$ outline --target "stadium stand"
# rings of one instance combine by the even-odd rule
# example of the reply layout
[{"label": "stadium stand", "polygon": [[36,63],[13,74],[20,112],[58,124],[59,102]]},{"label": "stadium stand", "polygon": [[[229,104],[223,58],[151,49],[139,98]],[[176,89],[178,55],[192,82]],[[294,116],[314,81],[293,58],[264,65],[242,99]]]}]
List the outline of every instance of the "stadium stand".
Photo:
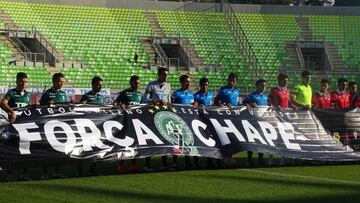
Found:
[{"label": "stadium stand", "polygon": [[[238,47],[234,42],[232,34],[228,28],[224,17],[220,14],[212,13],[161,11],[156,12],[160,24],[166,34],[171,35],[175,35],[179,33],[183,36],[189,39],[190,43],[194,44],[194,46],[199,56],[203,59],[205,64],[218,64],[222,66],[224,72],[213,72],[209,71],[196,74],[197,81],[202,77],[206,76],[211,80],[210,89],[216,89],[224,84],[224,80],[229,72],[234,72],[240,75],[246,75],[247,68],[242,58]],[[240,86],[246,86],[249,78],[244,78],[241,82]]]},{"label": "stadium stand", "polygon": [[[154,37],[154,31],[144,15],[145,12],[155,13],[158,22],[166,36],[180,35],[191,43],[198,55],[203,61],[205,66],[215,64],[221,67],[221,71],[208,71],[206,68],[192,73],[196,82],[203,76],[210,78],[210,89],[214,90],[224,85],[227,74],[231,72],[237,73],[241,79],[239,85],[242,92],[249,92],[253,87],[254,79],[249,76],[247,65],[222,13],[188,12],[157,10],[152,10],[71,6],[51,4],[20,3],[0,1],[0,7],[11,16],[18,26],[22,28],[35,28],[43,34],[70,60],[83,60],[86,69],[65,67],[60,69],[74,87],[90,87],[90,80],[95,74],[103,77],[105,81],[105,87],[118,90],[127,87],[130,76],[135,73],[141,77],[143,85],[156,78],[156,71],[144,69],[143,65],[152,63],[152,58],[147,52],[140,40],[141,37]],[[300,29],[296,22],[297,15],[259,14],[246,14],[240,13],[236,15],[264,72],[264,77],[271,86],[276,84],[276,77],[280,69],[289,68],[289,57],[285,48],[287,42],[296,41],[300,35]],[[310,28],[316,38],[324,37],[325,41],[334,42],[342,59],[343,66],[358,69],[360,65],[360,28],[358,16],[312,16],[309,19]],[[5,45],[1,47],[1,71],[11,75],[1,75],[1,85],[8,85],[12,82],[7,78],[14,78],[15,71],[22,70],[29,72],[31,85],[38,85],[34,82],[44,81],[37,86],[50,84],[50,73],[46,67],[17,67],[8,64],[11,54]],[[178,77],[181,72],[171,72],[169,80],[175,90],[179,87]],[[329,73],[328,75],[333,84],[339,75]],[[137,64],[133,60],[133,56],[136,51],[139,56]],[[349,74],[350,79],[360,81],[356,77]],[[1,22],[0,29],[6,27]],[[292,77],[297,78],[296,73]],[[299,81],[293,81],[293,85]]]},{"label": "stadium stand", "polygon": [[274,85],[278,82],[276,80],[279,69],[288,66],[288,57],[285,48],[286,42],[292,41],[296,41],[300,34],[298,27],[295,20],[295,16],[291,15],[283,15],[261,14],[237,14],[237,17],[248,39],[252,46],[261,65],[265,69],[264,76],[270,84]]},{"label": "stadium stand", "polygon": [[8,59],[9,59],[13,58],[13,54],[5,44],[0,43],[0,73],[1,71],[0,80],[0,86],[15,86],[15,82],[14,77],[19,72],[23,71],[28,73],[30,79],[29,82],[29,86],[32,87],[38,87],[49,86],[51,83],[50,79],[51,77],[50,73],[43,67],[23,67],[11,65],[8,64]]},{"label": "stadium stand", "polygon": [[351,68],[359,68],[360,66],[360,16],[309,16],[310,21],[310,25],[314,35],[319,37],[324,36],[325,40],[335,43],[338,49],[338,51],[342,59],[344,67]]},{"label": "stadium stand", "polygon": [[[141,10],[94,8],[39,4],[3,3],[2,8],[11,15],[16,23],[21,27],[35,27],[52,41],[58,49],[60,49],[68,59],[77,59],[81,56],[85,63],[86,71],[74,68],[63,68],[62,70],[75,87],[90,87],[90,80],[95,75],[99,75],[103,77],[106,82],[106,87],[116,89],[127,86],[129,77],[133,74],[137,74],[141,75],[145,83],[154,78],[154,73],[141,68],[141,62],[148,62],[149,58],[145,53],[144,49],[138,40],[138,36],[147,35],[151,35],[152,31],[143,16]],[[138,52],[139,56],[138,65],[131,60],[134,52]]]}]

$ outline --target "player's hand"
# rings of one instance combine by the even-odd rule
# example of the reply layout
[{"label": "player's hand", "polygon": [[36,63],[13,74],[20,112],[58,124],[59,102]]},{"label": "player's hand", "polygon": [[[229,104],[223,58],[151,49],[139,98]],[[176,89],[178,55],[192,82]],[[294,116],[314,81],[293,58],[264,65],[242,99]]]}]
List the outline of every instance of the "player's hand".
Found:
[{"label": "player's hand", "polygon": [[156,99],[156,100],[153,101],[154,105],[156,106],[160,106],[161,104],[161,100]]},{"label": "player's hand", "polygon": [[199,107],[199,103],[198,102],[194,102],[193,105],[194,108],[198,108]]},{"label": "player's hand", "polygon": [[165,106],[169,103],[168,102],[163,100],[159,100],[159,104],[157,105],[161,106]]},{"label": "player's hand", "polygon": [[11,111],[9,114],[9,121],[12,123],[14,123],[16,119],[16,112],[15,111]]},{"label": "player's hand", "polygon": [[119,105],[122,110],[125,110],[126,106],[125,104],[121,104]]}]

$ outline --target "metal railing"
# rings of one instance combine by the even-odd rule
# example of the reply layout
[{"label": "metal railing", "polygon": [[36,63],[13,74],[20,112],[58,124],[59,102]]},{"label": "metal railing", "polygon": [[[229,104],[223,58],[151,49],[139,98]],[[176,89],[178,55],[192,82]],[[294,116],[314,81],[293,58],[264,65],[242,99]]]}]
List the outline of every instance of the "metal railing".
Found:
[{"label": "metal railing", "polygon": [[248,66],[249,66],[252,79],[256,80],[255,79],[263,77],[263,72],[260,64],[251,45],[244,32],[235,14],[235,13],[232,8],[230,3],[226,0],[223,0],[223,12],[227,21],[229,25],[229,27],[238,43],[239,47],[241,53],[245,59]]},{"label": "metal railing", "polygon": [[160,66],[163,66],[168,67],[166,66],[167,64],[167,60],[168,60],[166,55],[165,53],[158,42],[154,39],[153,38],[152,44],[154,48],[158,55],[158,57],[160,60],[158,62]]},{"label": "metal railing", "polygon": [[26,55],[28,60],[32,62],[36,62],[34,63],[40,62],[44,64],[42,65],[45,65],[46,57],[45,53],[38,53],[28,52],[24,52],[25,56]]},{"label": "metal railing", "polygon": [[[166,62],[162,65],[168,68],[172,67],[179,68],[180,64],[180,59],[178,58],[168,58],[164,61]],[[157,60],[161,58],[159,57],[156,58]]]},{"label": "metal railing", "polygon": [[[178,58],[168,58],[166,54],[162,48],[160,44],[165,40],[176,40],[178,43],[180,40],[180,35],[176,35],[176,37],[163,37],[153,36],[152,40],[152,44],[154,48],[158,55],[158,57],[156,57],[157,64],[156,65],[164,66],[168,68],[171,67],[176,67],[176,69],[178,69],[180,65],[180,59]],[[176,66],[173,66],[174,65]]]},{"label": "metal railing", "polygon": [[301,69],[305,69],[305,63],[304,58],[300,47],[300,43],[298,40],[295,45],[295,49],[299,60],[300,66]]},{"label": "metal railing", "polygon": [[333,63],[332,58],[330,57],[328,49],[329,49],[327,44],[324,40],[323,42],[324,50],[326,58],[326,61],[325,65],[326,69],[334,70],[335,68],[334,64]]},{"label": "metal railing", "polygon": [[332,59],[329,54],[329,49],[326,41],[324,36],[317,36],[312,38],[314,39],[310,41],[308,40],[303,40],[301,36],[298,36],[295,44],[295,48],[297,53],[300,64],[301,69],[307,69],[305,68],[309,67],[309,62],[305,62],[302,52],[301,47],[301,43],[321,43],[325,53],[326,57],[325,64],[324,63],[325,69],[331,70],[334,70],[334,65]]},{"label": "metal railing", "polygon": [[[22,54],[25,53],[24,56],[27,57],[31,52],[21,41],[18,37],[20,32],[25,32],[25,37],[29,34],[33,35],[54,57],[54,64],[57,62],[61,62],[61,60],[65,61],[65,57],[57,50],[56,49],[36,28],[37,27],[33,26],[30,28],[23,29],[16,25],[14,21],[12,20],[11,16],[6,13],[1,9],[0,8],[1,13],[5,16],[8,16],[9,19],[11,19],[11,22],[4,22],[8,35],[12,40]],[[40,53],[34,53],[36,55]],[[27,60],[31,60],[28,57]]]},{"label": "metal railing", "polygon": [[187,67],[197,67],[201,65],[198,61],[196,62],[195,62],[192,60],[191,59],[195,57],[191,52],[188,47],[189,45],[188,41],[185,39],[180,39],[180,45],[183,49],[185,53],[187,56],[187,58],[186,63]]},{"label": "metal railing", "polygon": [[[217,7],[212,4],[203,4],[202,2],[198,1],[184,1],[184,4],[177,8],[173,9],[173,11],[178,11],[195,12],[218,12],[219,8],[218,10]],[[209,3],[214,3],[216,2],[206,2]],[[222,5],[218,3],[217,3],[215,4],[218,5]]]},{"label": "metal railing", "polygon": [[[41,32],[39,32],[35,26],[21,28],[15,24],[10,15],[4,12],[4,10],[0,8],[0,11],[2,15],[7,16],[10,20],[10,22],[4,22],[9,37],[11,36],[16,40],[12,40],[15,44],[21,53],[28,53],[23,55],[25,56],[32,52],[18,39],[19,37],[19,33],[23,33],[23,35],[21,36],[27,37],[31,35],[40,42],[40,43],[47,51],[47,52],[51,54],[53,59],[52,63],[56,66],[56,63],[65,63],[67,60],[65,56],[60,52],[57,49]],[[76,60],[76,56],[75,58],[74,56],[72,60],[68,60],[68,62],[72,62],[73,64],[80,63],[80,66],[83,67],[83,59],[81,55],[80,60]],[[43,53],[33,53],[31,55],[40,55]],[[47,54],[45,52],[45,59],[46,61],[46,56]],[[26,59],[29,60],[31,59]]]},{"label": "metal railing", "polygon": [[[6,29],[7,35],[8,40],[12,42],[12,43],[23,56],[26,57],[25,52],[31,52],[22,41],[18,38],[16,33],[11,30],[8,25],[6,25]],[[11,37],[12,36],[14,37]]]},{"label": "metal railing", "polygon": [[[31,62],[38,63],[39,61],[44,67],[46,59],[46,54],[44,53],[37,53],[31,52],[31,51],[18,37],[18,33],[16,33],[8,27],[6,27],[8,41],[9,39],[12,43],[14,45],[21,55],[23,55],[26,60]],[[35,64],[34,65],[35,67]]]},{"label": "metal railing", "polygon": [[194,1],[184,1],[184,5],[181,6],[173,10],[176,11],[182,10],[191,5],[196,2]]},{"label": "metal railing", "polygon": [[48,38],[45,38],[43,34],[41,34],[35,27],[35,38],[51,53],[54,58],[54,64],[64,62],[65,60],[65,56],[56,49],[47,39]]}]

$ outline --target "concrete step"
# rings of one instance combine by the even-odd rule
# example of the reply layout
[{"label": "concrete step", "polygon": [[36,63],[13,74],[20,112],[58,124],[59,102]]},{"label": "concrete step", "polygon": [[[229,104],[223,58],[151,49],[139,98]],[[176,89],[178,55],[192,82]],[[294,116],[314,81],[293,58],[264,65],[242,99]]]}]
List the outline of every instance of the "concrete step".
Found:
[{"label": "concrete step", "polygon": [[291,58],[292,57],[298,57],[298,55],[296,51],[289,51],[288,50],[286,51],[287,55]]},{"label": "concrete step", "polygon": [[287,53],[290,54],[297,55],[297,52],[294,50],[287,50]]}]

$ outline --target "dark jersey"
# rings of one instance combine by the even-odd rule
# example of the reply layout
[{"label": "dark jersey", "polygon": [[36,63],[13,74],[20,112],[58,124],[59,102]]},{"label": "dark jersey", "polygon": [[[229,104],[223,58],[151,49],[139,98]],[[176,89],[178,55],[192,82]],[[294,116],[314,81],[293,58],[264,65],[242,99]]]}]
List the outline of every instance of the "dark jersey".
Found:
[{"label": "dark jersey", "polygon": [[103,96],[99,93],[96,93],[92,91],[90,91],[88,92],[82,96],[81,100],[79,101],[82,102],[86,102],[88,104],[100,104],[98,105],[104,104],[104,100]]},{"label": "dark jersey", "polygon": [[10,108],[23,107],[29,105],[30,101],[30,96],[29,92],[26,91],[22,93],[15,88],[10,90],[5,94],[4,99],[8,100],[8,104]]},{"label": "dark jersey", "polygon": [[49,104],[49,101],[53,101],[53,104],[63,104],[67,103],[67,97],[66,92],[60,89],[58,90],[56,90],[52,88],[50,88],[50,89],[44,92],[41,97],[40,101],[40,105],[45,105]]},{"label": "dark jersey", "polygon": [[133,90],[130,88],[123,90],[116,99],[115,102],[117,103],[121,103],[127,105],[132,105],[141,104],[142,102],[142,94],[141,92],[136,90]]}]

